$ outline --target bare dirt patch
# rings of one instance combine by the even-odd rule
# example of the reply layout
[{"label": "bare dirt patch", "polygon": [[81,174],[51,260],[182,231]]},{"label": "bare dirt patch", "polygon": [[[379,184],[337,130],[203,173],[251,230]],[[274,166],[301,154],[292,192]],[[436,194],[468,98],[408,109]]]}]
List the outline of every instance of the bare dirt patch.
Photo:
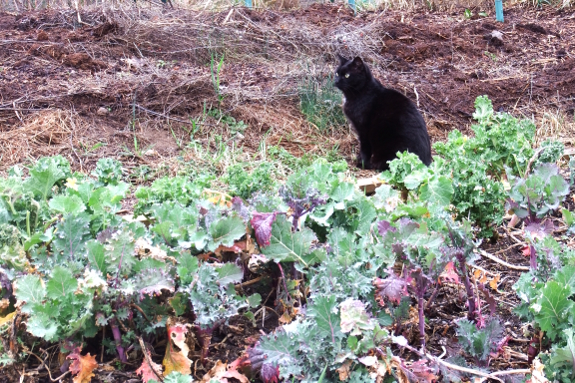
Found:
[{"label": "bare dirt patch", "polygon": [[[45,110],[61,110],[80,119],[87,128],[71,140],[68,147],[54,148],[55,152],[65,154],[77,168],[84,152],[74,155],[72,148],[104,143],[92,156],[118,155],[136,137],[154,146],[161,158],[172,156],[180,150],[169,130],[184,138],[190,117],[199,117],[206,106],[218,106],[231,115],[247,121],[245,147],[254,150],[262,134],[271,130],[267,136],[268,144],[280,143],[298,155],[314,146],[313,141],[318,132],[307,123],[299,111],[298,89],[304,76],[329,74],[333,69],[336,53],[364,56],[383,84],[400,90],[416,101],[426,118],[433,140],[443,140],[451,129],[467,130],[470,123],[474,98],[485,93],[493,100],[496,109],[540,118],[541,111],[556,111],[571,119],[575,108],[575,34],[572,11],[506,9],[506,23],[496,23],[492,17],[464,21],[462,10],[446,13],[392,11],[365,13],[356,16],[343,5],[316,4],[310,7],[287,12],[250,10],[237,8],[219,13],[144,10],[139,13],[84,12],[81,19],[89,25],[78,25],[73,12],[46,11],[16,16],[0,13],[0,39],[3,47],[0,51],[0,134],[5,135],[25,128],[34,114],[42,115]],[[211,58],[223,55],[226,59],[219,78],[224,101],[219,103],[215,93],[209,66]],[[339,145],[344,156],[351,161],[355,148],[354,139],[345,132],[343,136],[329,137],[330,145]],[[25,152],[21,150],[2,161],[2,168],[51,151]],[[205,136],[218,129],[206,125]],[[296,146],[289,140],[292,135],[298,137]],[[499,30],[501,39],[491,38]],[[572,138],[565,134],[566,145]]]}]

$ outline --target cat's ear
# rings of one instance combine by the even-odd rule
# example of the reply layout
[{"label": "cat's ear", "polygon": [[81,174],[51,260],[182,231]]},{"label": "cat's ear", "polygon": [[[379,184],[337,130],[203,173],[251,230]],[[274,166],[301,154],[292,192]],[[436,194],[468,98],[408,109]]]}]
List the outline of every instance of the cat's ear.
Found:
[{"label": "cat's ear", "polygon": [[355,69],[362,70],[364,69],[364,63],[360,57],[355,57],[353,60],[352,64]]},{"label": "cat's ear", "polygon": [[349,60],[338,53],[337,56],[340,62],[340,65],[342,65],[346,64]]}]

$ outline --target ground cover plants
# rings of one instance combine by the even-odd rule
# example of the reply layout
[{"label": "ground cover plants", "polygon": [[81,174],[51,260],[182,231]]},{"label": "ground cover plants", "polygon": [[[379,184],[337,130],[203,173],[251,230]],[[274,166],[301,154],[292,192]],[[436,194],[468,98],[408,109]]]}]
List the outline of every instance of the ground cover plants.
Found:
[{"label": "ground cover plants", "polygon": [[[574,369],[573,299],[575,294],[575,253],[555,232],[572,232],[574,213],[563,205],[572,185],[572,175],[563,173],[563,145],[550,141],[534,147],[532,122],[494,111],[487,96],[476,99],[472,137],[453,131],[445,142],[436,143],[434,162],[426,168],[414,154],[402,153],[380,177],[384,182],[370,198],[358,189],[344,161],[300,162],[274,147],[266,154],[280,163],[283,159],[294,166],[281,181],[273,171],[281,168],[263,162],[246,171],[242,166],[230,166],[220,181],[212,173],[159,177],[148,186],[132,187],[120,161],[102,158],[90,174],[73,172],[65,157],[42,157],[26,168],[14,166],[0,182],[0,261],[1,305],[0,362],[6,368],[32,361],[51,379],[72,375],[75,383],[99,379],[100,364],[112,362],[116,370],[135,371],[144,382],[235,381],[301,381],[402,382],[465,381],[478,377],[519,381],[541,372],[541,368],[501,368],[500,361],[510,357],[508,344],[517,336],[529,337],[529,362],[542,360],[547,378],[570,383]],[[531,265],[513,286],[521,304],[514,309],[523,322],[523,334],[510,335],[498,306],[498,276],[489,280],[475,264],[484,244],[498,240],[498,230],[507,213],[523,235],[522,250]],[[436,305],[445,288],[452,289],[454,318],[445,324],[444,335],[451,334],[447,356],[440,358],[435,337],[427,328],[437,315]],[[234,331],[249,331],[235,357],[213,362],[220,346]],[[126,214],[121,205],[133,194],[133,214]]]}]

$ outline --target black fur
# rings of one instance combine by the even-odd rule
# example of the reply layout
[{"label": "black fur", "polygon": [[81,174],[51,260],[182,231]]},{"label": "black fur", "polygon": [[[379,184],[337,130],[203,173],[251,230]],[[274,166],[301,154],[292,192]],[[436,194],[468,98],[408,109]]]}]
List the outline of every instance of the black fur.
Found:
[{"label": "black fur", "polygon": [[396,153],[407,150],[412,153],[417,154],[423,163],[427,165],[431,164],[431,149],[430,140],[423,117],[411,100],[396,90],[384,88],[379,81],[374,78],[366,64],[358,57],[350,60],[340,56],[340,65],[337,70],[334,85],[342,91],[345,97],[343,109],[345,114],[352,124],[358,135],[360,146],[360,152],[358,158],[358,166],[368,169],[388,170],[388,162],[396,158]]}]

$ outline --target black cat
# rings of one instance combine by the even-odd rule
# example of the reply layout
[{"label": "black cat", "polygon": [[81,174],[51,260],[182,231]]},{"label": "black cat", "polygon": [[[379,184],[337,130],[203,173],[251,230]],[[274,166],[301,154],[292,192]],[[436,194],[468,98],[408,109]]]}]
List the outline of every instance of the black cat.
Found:
[{"label": "black cat", "polygon": [[419,156],[422,162],[428,166],[432,161],[430,140],[423,117],[411,100],[396,90],[384,88],[379,81],[374,78],[366,64],[359,57],[349,60],[339,55],[340,63],[335,75],[335,86],[341,90],[345,96],[343,108],[345,114],[352,124],[358,135],[360,146],[360,152],[358,158],[358,166],[367,169],[373,169],[384,170],[388,169],[388,162],[394,159],[398,151],[402,152],[406,150]]}]

